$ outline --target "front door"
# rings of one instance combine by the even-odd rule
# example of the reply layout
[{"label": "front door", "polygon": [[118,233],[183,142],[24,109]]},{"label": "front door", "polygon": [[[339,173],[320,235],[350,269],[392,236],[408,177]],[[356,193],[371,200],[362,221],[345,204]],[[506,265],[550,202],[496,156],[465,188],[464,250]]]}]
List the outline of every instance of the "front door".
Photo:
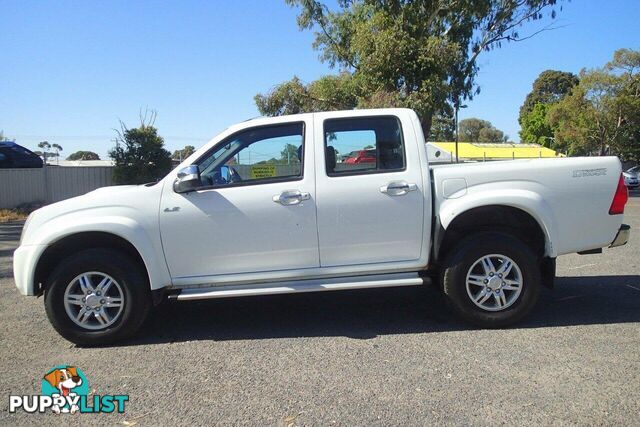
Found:
[{"label": "front door", "polygon": [[319,266],[315,197],[313,154],[310,141],[312,124],[310,120],[244,129],[227,137],[195,162],[199,167],[201,186],[197,191],[180,194],[173,191],[171,181],[165,184],[159,213],[162,241],[168,265],[173,279],[193,277],[310,268]]},{"label": "front door", "polygon": [[420,259],[424,235],[424,194],[421,163],[415,144],[412,123],[407,119],[404,123],[399,117],[386,115],[338,118],[325,117],[318,113],[315,124],[316,144],[316,156],[324,159],[324,164],[318,163],[316,170],[319,247],[322,267],[331,267],[394,262],[414,261]]}]

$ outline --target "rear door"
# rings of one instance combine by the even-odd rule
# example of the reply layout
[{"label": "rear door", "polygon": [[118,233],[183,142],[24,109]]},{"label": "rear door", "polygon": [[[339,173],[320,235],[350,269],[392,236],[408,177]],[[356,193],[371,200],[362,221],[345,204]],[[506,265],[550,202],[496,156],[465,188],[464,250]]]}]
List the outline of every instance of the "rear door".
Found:
[{"label": "rear door", "polygon": [[[318,226],[320,261],[322,267],[331,267],[419,260],[421,256],[424,233],[424,202],[423,180],[420,159],[416,152],[416,139],[410,118],[391,115],[333,117],[329,114],[315,114],[315,129],[316,156],[319,160],[316,169],[317,220]],[[375,153],[375,157],[369,161],[353,162],[349,156],[353,151]]]}]

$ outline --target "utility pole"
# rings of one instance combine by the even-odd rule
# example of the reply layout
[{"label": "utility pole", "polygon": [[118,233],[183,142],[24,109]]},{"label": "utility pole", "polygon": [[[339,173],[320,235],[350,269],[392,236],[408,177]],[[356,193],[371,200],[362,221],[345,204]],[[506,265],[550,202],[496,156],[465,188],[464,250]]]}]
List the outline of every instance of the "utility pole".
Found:
[{"label": "utility pole", "polygon": [[459,158],[458,153],[458,143],[459,139],[458,134],[458,111],[462,108],[467,108],[467,106],[465,105],[460,105],[460,97],[457,97],[454,105],[455,109],[455,113],[456,119],[455,117],[456,127],[456,163],[460,162]]},{"label": "utility pole", "polygon": [[459,163],[459,138],[458,121],[458,117],[459,103],[460,102],[456,101],[455,108],[455,145],[456,163]]},{"label": "utility pole", "polygon": [[457,97],[454,105],[455,109],[455,143],[456,159],[456,163],[459,163],[459,151],[458,149],[459,139],[458,114],[459,109],[468,107],[466,106],[468,105],[460,105],[460,101],[459,97]]}]

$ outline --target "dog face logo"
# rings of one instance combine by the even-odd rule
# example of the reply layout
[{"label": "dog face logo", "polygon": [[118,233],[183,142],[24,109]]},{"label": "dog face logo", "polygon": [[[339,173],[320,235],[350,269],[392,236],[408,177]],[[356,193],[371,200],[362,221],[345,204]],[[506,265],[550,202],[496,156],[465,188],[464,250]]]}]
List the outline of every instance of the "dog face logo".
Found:
[{"label": "dog face logo", "polygon": [[63,365],[58,365],[48,371],[41,379],[41,394],[19,395],[9,395],[9,412],[14,413],[19,410],[32,414],[38,413],[42,414],[49,411],[59,414],[110,413],[124,414],[125,410],[125,405],[129,400],[129,394],[101,394],[93,393],[89,396],[89,382],[83,372],[75,366]]},{"label": "dog face logo", "polygon": [[82,384],[82,380],[77,372],[77,368],[69,366],[62,368],[56,368],[44,376],[44,379],[53,387],[59,390],[62,396],[68,396],[70,391]]},{"label": "dog face logo", "polygon": [[[73,366],[61,365],[54,368],[44,375],[42,382],[42,394],[54,397],[59,396],[66,398],[71,398],[70,402],[77,402],[77,396],[82,395],[87,395],[89,389],[87,380],[83,373],[77,368]],[[79,409],[77,404],[68,404],[62,405],[55,404],[51,407],[54,413],[76,413]]]}]

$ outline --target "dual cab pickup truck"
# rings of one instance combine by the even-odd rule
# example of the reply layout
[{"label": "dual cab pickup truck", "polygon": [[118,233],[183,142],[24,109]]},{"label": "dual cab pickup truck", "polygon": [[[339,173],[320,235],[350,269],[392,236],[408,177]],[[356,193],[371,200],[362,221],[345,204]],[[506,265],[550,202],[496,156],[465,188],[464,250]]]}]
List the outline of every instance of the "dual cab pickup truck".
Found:
[{"label": "dual cab pickup truck", "polygon": [[[15,283],[23,295],[44,295],[46,314],[61,336],[80,345],[97,345],[130,337],[141,326],[153,305],[167,298],[183,300],[365,288],[423,285],[426,279],[438,285],[455,313],[480,327],[503,327],[522,319],[535,305],[541,286],[553,283],[556,256],[577,252],[592,252],[626,243],[630,228],[622,223],[627,194],[617,157],[542,159],[430,166],[419,120],[414,112],[403,108],[318,113],[255,119],[231,127],[194,153],[159,182],[145,185],[108,187],[41,208],[28,216],[14,260]],[[337,162],[338,155],[365,150],[375,150],[376,161],[360,163]]]}]

